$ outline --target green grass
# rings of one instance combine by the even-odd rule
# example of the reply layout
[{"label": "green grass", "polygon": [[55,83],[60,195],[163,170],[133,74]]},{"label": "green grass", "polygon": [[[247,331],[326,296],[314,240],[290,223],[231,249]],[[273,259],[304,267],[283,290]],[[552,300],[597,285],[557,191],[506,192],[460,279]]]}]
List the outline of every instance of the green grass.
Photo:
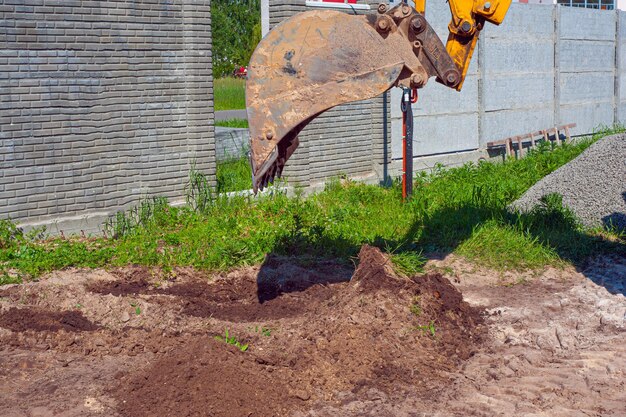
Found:
[{"label": "green grass", "polygon": [[507,223],[496,220],[490,220],[475,228],[470,237],[459,245],[456,252],[480,264],[500,270],[508,270],[533,269],[541,267],[547,264],[560,264],[559,254],[549,245],[542,245],[539,238],[526,231]]},{"label": "green grass", "polygon": [[42,238],[35,233],[25,236],[9,222],[0,223],[0,283],[32,279],[48,271],[72,266],[79,267],[123,266],[133,264],[162,268],[166,272],[177,266],[189,266],[214,271],[263,262],[267,253],[305,255],[313,258],[332,258],[351,262],[364,242],[376,246],[391,254],[397,270],[408,275],[420,270],[429,254],[457,253],[478,263],[499,269],[523,269],[583,262],[588,256],[600,253],[626,253],[626,241],[623,233],[584,229],[561,204],[559,196],[551,196],[529,214],[520,214],[509,211],[506,207],[537,181],[577,156],[593,142],[589,140],[553,149],[544,145],[521,160],[509,160],[504,163],[474,163],[448,170],[439,167],[416,176],[413,199],[403,204],[399,183],[388,188],[338,180],[330,181],[324,191],[306,198],[301,196],[289,197],[277,192],[255,199],[245,196],[225,197],[223,191],[250,186],[238,181],[248,162],[232,161],[218,168],[219,194],[209,189],[207,177],[195,170],[191,171],[186,189],[188,205],[173,208],[158,198],[146,200],[133,209],[116,215],[105,225],[106,238],[84,239]]},{"label": "green grass", "polygon": [[214,107],[215,111],[228,110],[245,109],[245,79],[227,77],[214,80]]},{"label": "green grass", "polygon": [[217,189],[218,193],[222,193],[234,191],[247,190],[252,188],[252,181],[250,164],[247,156],[242,156],[241,158],[225,160],[217,163],[216,175],[217,179]]},{"label": "green grass", "polygon": [[224,120],[216,121],[214,125],[222,127],[239,128],[247,128],[249,127],[248,122],[246,119],[231,119],[229,120]]},{"label": "green grass", "polygon": [[436,328],[433,320],[431,320],[428,325],[420,325],[414,326],[415,330],[419,331],[425,334],[429,334],[433,339],[436,335]]}]

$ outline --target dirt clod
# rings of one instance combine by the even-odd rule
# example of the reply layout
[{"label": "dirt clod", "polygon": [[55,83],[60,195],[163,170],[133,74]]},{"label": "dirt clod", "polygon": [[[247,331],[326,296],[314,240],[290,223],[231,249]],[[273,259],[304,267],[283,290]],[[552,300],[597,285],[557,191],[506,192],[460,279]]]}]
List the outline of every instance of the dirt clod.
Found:
[{"label": "dirt clod", "polygon": [[47,331],[55,332],[60,330],[64,330],[68,332],[95,331],[99,327],[84,317],[80,311],[64,311],[56,312],[54,311],[11,307],[6,311],[0,313],[0,326],[15,332],[23,332],[28,330],[32,330],[40,332]]}]

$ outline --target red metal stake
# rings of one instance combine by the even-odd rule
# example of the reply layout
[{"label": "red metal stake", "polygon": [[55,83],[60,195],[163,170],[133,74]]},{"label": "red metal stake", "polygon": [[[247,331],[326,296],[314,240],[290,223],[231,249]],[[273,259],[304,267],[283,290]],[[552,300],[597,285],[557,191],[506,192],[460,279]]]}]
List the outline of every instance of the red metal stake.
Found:
[{"label": "red metal stake", "polygon": [[[402,194],[403,200],[406,200],[408,196],[412,193],[412,177],[413,173],[412,166],[412,160],[408,162],[407,155],[407,148],[411,149],[411,154],[412,152],[412,145],[407,147],[407,118],[406,120],[407,111],[403,109],[402,116],[402,156],[403,160],[402,167]],[[413,88],[411,92],[410,102],[408,99],[406,105],[409,106],[417,102],[418,96],[417,88]],[[405,101],[405,97],[406,91],[403,91],[403,104]],[[413,154],[408,157],[412,158]],[[411,141],[412,139],[412,133],[411,135]],[[411,116],[412,118],[412,111]]]}]

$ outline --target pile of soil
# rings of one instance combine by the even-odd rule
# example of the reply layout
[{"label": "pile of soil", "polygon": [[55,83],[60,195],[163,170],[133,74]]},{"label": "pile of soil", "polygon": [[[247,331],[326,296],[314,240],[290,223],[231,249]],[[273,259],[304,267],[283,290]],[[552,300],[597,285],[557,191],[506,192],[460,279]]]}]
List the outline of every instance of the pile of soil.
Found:
[{"label": "pile of soil", "polygon": [[[154,415],[169,410],[177,410],[178,415],[201,415],[203,411],[211,415],[288,415],[295,410],[308,408],[313,404],[332,400],[338,394],[348,394],[352,399],[366,398],[372,389],[397,398],[419,391],[427,393],[446,379],[446,375],[474,353],[482,333],[481,311],[463,302],[461,294],[442,276],[434,275],[405,279],[398,277],[387,267],[389,260],[376,248],[364,246],[359,256],[359,266],[351,281],[329,286],[323,285],[297,286],[272,280],[259,285],[248,278],[235,282],[222,280],[212,284],[196,282],[173,286],[157,292],[177,296],[184,314],[214,318],[232,323],[224,326],[232,330],[236,324],[254,326],[261,321],[274,320],[267,326],[276,332],[276,336],[250,343],[250,349],[242,353],[235,347],[226,348],[216,341],[202,340],[191,343],[159,360],[143,371],[124,377],[114,395],[121,400],[122,415]],[[267,300],[268,289],[273,295],[282,294]]]}]

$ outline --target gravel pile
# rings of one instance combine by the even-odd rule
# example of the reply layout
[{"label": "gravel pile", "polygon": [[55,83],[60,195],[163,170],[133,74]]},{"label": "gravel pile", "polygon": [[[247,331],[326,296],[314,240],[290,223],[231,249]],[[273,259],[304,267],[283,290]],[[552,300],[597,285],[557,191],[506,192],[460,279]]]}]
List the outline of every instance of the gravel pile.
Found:
[{"label": "gravel pile", "polygon": [[626,135],[619,134],[606,137],[596,142],[575,159],[545,177],[533,186],[520,198],[510,206],[525,211],[532,209],[539,201],[542,196],[552,193],[557,193],[563,195],[563,204],[571,209],[586,226],[592,227],[611,224],[626,231]]}]

